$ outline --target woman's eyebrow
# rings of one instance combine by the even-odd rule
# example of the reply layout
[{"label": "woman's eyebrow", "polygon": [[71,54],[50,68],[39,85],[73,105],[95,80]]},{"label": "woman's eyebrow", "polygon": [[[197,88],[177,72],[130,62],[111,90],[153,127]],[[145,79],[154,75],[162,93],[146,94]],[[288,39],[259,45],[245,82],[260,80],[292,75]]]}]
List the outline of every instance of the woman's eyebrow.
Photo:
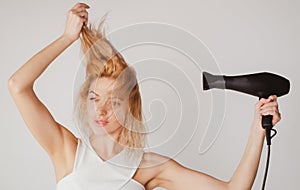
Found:
[{"label": "woman's eyebrow", "polygon": [[89,91],[89,93],[92,93],[96,95],[97,96],[99,96],[99,94],[98,94],[93,91]]},{"label": "woman's eyebrow", "polygon": [[[89,91],[89,93],[95,94],[96,96],[100,96],[100,95],[93,91]],[[111,98],[115,99],[116,98],[122,100],[123,102],[123,98],[116,96]]]}]

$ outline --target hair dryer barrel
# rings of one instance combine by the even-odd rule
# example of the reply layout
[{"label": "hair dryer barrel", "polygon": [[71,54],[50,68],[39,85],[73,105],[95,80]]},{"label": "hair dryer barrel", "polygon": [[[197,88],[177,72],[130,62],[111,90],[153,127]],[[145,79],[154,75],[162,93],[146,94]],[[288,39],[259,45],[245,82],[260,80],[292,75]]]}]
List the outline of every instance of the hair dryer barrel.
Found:
[{"label": "hair dryer barrel", "polygon": [[205,72],[203,72],[203,89],[206,90],[214,88],[221,89],[229,89],[259,97],[260,98],[267,98],[271,95],[275,95],[279,97],[288,93],[290,88],[290,81],[285,78],[275,74],[266,72],[235,76],[215,75]]}]

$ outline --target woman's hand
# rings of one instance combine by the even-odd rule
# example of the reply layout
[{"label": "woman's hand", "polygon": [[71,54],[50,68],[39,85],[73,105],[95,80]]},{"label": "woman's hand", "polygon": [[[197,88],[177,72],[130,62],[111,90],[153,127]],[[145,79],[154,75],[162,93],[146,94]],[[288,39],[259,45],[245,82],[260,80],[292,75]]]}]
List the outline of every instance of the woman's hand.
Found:
[{"label": "woman's hand", "polygon": [[262,116],[268,115],[272,115],[273,116],[272,123],[273,126],[281,120],[281,115],[278,108],[277,96],[275,95],[273,95],[268,98],[269,99],[261,98],[259,101],[255,106],[255,113],[253,123],[255,128],[257,128],[262,131],[264,132],[265,131],[262,127]]},{"label": "woman's hand", "polygon": [[72,9],[68,11],[67,19],[66,24],[65,30],[63,34],[63,36],[65,36],[70,39],[70,40],[75,41],[80,37],[80,33],[82,28],[84,24],[87,24],[88,20],[88,14],[87,9],[90,8],[87,4],[81,3],[77,3]]}]

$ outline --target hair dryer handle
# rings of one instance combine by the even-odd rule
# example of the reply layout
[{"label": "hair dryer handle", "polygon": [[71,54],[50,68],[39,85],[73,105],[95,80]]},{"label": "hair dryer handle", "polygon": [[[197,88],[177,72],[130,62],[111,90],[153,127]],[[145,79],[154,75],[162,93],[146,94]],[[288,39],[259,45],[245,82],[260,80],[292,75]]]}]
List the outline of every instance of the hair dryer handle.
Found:
[{"label": "hair dryer handle", "polygon": [[268,128],[272,128],[273,127],[272,122],[273,116],[271,115],[265,115],[267,116],[263,116],[262,119],[262,126],[264,129]]},{"label": "hair dryer handle", "polygon": [[267,116],[263,116],[262,119],[262,126],[266,131],[266,137],[267,145],[271,145],[271,130],[273,126],[272,123],[273,116],[271,115],[265,115]]}]

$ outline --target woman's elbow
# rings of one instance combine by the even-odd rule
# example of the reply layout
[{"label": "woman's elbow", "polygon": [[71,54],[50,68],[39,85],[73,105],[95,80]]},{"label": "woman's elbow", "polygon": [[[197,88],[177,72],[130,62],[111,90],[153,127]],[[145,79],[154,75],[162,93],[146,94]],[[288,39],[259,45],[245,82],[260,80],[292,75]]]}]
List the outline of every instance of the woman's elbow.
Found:
[{"label": "woman's elbow", "polygon": [[32,88],[29,86],[24,84],[24,81],[23,81],[14,75],[12,75],[8,80],[8,88],[11,94],[19,94],[23,92],[27,89]]}]

